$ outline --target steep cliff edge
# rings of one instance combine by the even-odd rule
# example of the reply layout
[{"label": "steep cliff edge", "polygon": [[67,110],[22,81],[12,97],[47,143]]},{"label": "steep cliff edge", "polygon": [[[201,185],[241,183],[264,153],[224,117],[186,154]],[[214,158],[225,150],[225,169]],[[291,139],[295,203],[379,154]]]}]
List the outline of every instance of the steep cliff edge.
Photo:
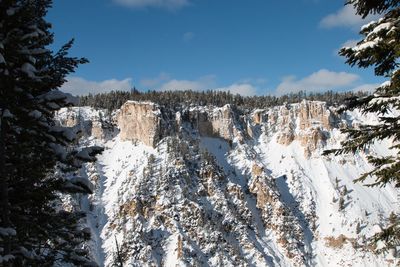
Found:
[{"label": "steep cliff edge", "polygon": [[254,123],[259,124],[260,118],[264,117],[263,125],[264,125],[272,132],[278,132],[277,141],[278,143],[286,146],[290,145],[294,140],[299,141],[304,149],[305,157],[310,157],[312,153],[318,148],[321,148],[325,146],[331,130],[338,127],[339,117],[335,110],[327,107],[326,103],[317,101],[307,101],[305,100],[300,103],[277,107],[265,111],[263,112],[258,110]]},{"label": "steep cliff edge", "polygon": [[210,107],[193,107],[174,114],[174,118],[170,118],[170,122],[163,121],[161,110],[158,106],[152,103],[144,102],[129,101],[122,106],[117,117],[121,140],[138,140],[154,148],[159,140],[168,135],[162,131],[162,121],[165,125],[174,121],[174,129],[189,121],[191,128],[197,130],[201,137],[218,137],[232,142],[235,138],[242,143],[245,138],[251,138],[255,137],[255,131],[254,126],[260,126],[267,127],[268,131],[272,133],[278,133],[277,142],[286,146],[291,144],[295,140],[299,141],[304,148],[304,152],[307,157],[311,156],[312,152],[325,146],[331,130],[338,127],[339,117],[335,110],[327,107],[326,103],[315,101],[303,101],[298,104],[294,104],[272,108],[267,110],[257,110],[249,114],[237,115],[230,105],[226,105],[220,108]]},{"label": "steep cliff edge", "polygon": [[[87,132],[81,139],[82,143],[91,142],[106,147],[97,164],[88,164],[82,171],[95,186],[93,196],[78,200],[80,207],[89,213],[87,223],[92,230],[93,240],[88,244],[92,249],[93,258],[102,266],[112,266],[116,259],[117,243],[125,266],[345,266],[394,266],[399,260],[391,255],[375,255],[370,247],[364,246],[361,236],[370,236],[384,221],[391,211],[399,207],[398,191],[390,186],[383,188],[369,188],[351,181],[369,168],[364,152],[353,156],[320,156],[323,149],[337,146],[345,138],[339,131],[339,127],[356,125],[367,118],[356,112],[339,115],[324,103],[308,101],[264,110],[242,111],[228,105],[221,107],[190,107],[172,111],[151,103],[133,102],[127,103],[111,117],[100,111],[87,108],[75,108],[63,111],[58,115],[63,123],[85,127],[91,122],[101,122],[102,130],[108,124],[117,129],[104,131],[106,138]],[[386,154],[390,140],[371,146],[370,153]],[[80,124],[76,123],[76,114],[80,114]]]},{"label": "steep cliff edge", "polygon": [[130,140],[131,141],[137,140],[142,142],[147,145],[154,147],[160,139],[161,114],[160,110],[156,104],[145,102],[128,101],[121,108],[117,116],[118,126],[120,130],[120,137],[122,141]]}]

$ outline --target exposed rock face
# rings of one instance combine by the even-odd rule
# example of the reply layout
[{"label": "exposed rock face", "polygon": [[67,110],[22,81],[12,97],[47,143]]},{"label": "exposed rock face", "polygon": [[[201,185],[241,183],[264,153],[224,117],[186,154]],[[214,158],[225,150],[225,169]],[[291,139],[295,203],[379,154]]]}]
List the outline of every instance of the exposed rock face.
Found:
[{"label": "exposed rock face", "polygon": [[[267,126],[269,130],[277,133],[277,142],[284,145],[289,145],[295,140],[299,141],[304,148],[305,155],[309,157],[318,148],[323,146],[327,138],[327,132],[336,126],[337,117],[336,113],[327,107],[326,103],[314,101],[304,101],[300,103],[277,107],[266,110],[255,110],[246,118],[238,118],[230,105],[226,105],[220,108],[210,107],[200,107],[192,108],[183,112],[184,114],[179,112],[174,115],[172,128],[180,128],[183,122],[190,122],[192,127],[198,130],[200,136],[211,137],[218,137],[232,142],[236,138],[242,143],[246,136],[253,138],[255,137],[255,127],[260,126]],[[150,146],[154,146],[165,134],[163,129],[166,125],[162,126],[163,121],[159,107],[152,103],[130,101],[123,105],[118,116],[118,125],[121,131],[120,138],[123,140],[138,140]]]},{"label": "exposed rock face", "polygon": [[160,110],[157,105],[148,102],[144,102],[128,101],[122,106],[118,115],[118,126],[120,130],[120,136],[121,140],[138,140],[142,142],[147,145],[154,147],[157,142],[159,141],[161,132],[161,123]]},{"label": "exposed rock face", "polygon": [[[296,140],[303,146],[305,155],[309,158],[316,149],[324,146],[330,130],[338,126],[338,115],[323,102],[305,100],[300,103],[276,107],[266,110],[257,109],[250,114],[239,117],[229,104],[219,108],[211,107],[196,107],[169,116],[170,118],[163,118],[160,108],[155,103],[129,101],[122,106],[116,118],[121,140],[135,140],[140,141],[147,145],[154,147],[161,138],[167,136],[172,132],[177,133],[183,122],[190,122],[192,127],[198,131],[200,136],[221,138],[231,142],[235,139],[242,143],[246,137],[256,138],[257,127],[266,127],[269,132],[277,134],[276,138],[278,143],[284,145],[289,145]],[[82,122],[80,116],[79,111],[75,109],[66,113],[60,122],[64,125],[70,127],[79,125],[83,133],[98,139],[105,139],[109,134],[109,125],[105,125],[101,118],[101,114],[93,115],[90,121]]]},{"label": "exposed rock face", "polygon": [[238,138],[238,140],[243,140],[243,134],[239,127],[239,123],[235,120],[231,105],[226,105],[220,108],[199,108],[193,109],[189,111],[189,119],[192,124],[194,128],[196,128],[201,136],[214,137],[218,137],[223,139],[232,141],[234,138]]},{"label": "exposed rock face", "polygon": [[109,119],[111,118],[105,118],[105,110],[98,110],[76,107],[61,110],[58,116],[59,121],[61,125],[69,127],[78,127],[80,131],[82,136],[91,136],[97,139],[102,140],[106,139],[112,136],[114,128],[113,123]]},{"label": "exposed rock face", "polygon": [[211,108],[201,107],[197,107],[193,109],[178,112],[168,118],[169,122],[161,117],[161,112],[159,107],[153,103],[144,102],[129,101],[122,106],[117,118],[119,131],[121,140],[137,140],[142,142],[147,145],[154,147],[159,140],[163,137],[169,135],[170,132],[178,132],[183,122],[189,122],[193,128],[197,130],[201,136],[212,137],[218,137],[226,140],[231,141],[235,138],[239,140],[244,140],[243,132],[240,128],[240,124],[235,120],[234,113],[230,105],[226,105],[220,108],[210,107]]},{"label": "exposed rock face", "polygon": [[223,138],[228,140],[232,140],[236,134],[233,116],[232,111],[230,105],[225,105],[225,106],[219,109],[213,111],[213,112],[210,117],[211,122],[213,131],[215,133],[219,136]]},{"label": "exposed rock face", "polygon": [[315,151],[319,146],[323,146],[325,143],[327,138],[326,135],[321,128],[317,127],[315,128],[310,128],[310,130],[309,131],[305,131],[301,134],[296,137],[296,139],[300,141],[301,145],[305,148],[304,152],[307,157],[310,157],[313,151]]},{"label": "exposed rock face", "polygon": [[252,168],[252,176],[260,176],[262,175],[264,170],[263,171],[263,167],[255,163],[253,163]]},{"label": "exposed rock face", "polygon": [[255,110],[252,115],[252,122],[257,125],[261,124],[264,120],[263,119],[263,112],[264,110],[257,109],[259,110]]},{"label": "exposed rock face", "polygon": [[198,130],[201,136],[218,136],[216,130],[215,132],[212,124],[208,117],[208,113],[207,112],[197,111],[189,114],[191,115],[191,120],[194,120],[195,122],[195,128],[196,126]]},{"label": "exposed rock face", "polygon": [[[90,125],[91,134],[83,136],[85,142],[96,142],[106,147],[98,162],[88,163],[83,170],[95,186],[93,194],[79,197],[73,205],[65,206],[66,211],[83,208],[88,214],[86,223],[91,226],[93,239],[86,244],[90,248],[92,257],[102,266],[114,266],[117,242],[120,247],[124,266],[351,266],[355,262],[361,265],[386,266],[388,262],[371,253],[353,248],[349,241],[354,237],[354,229],[358,222],[366,225],[361,234],[370,233],[372,225],[379,222],[379,214],[395,202],[396,191],[390,189],[388,197],[377,200],[373,196],[381,192],[353,184],[354,173],[369,171],[364,157],[347,157],[308,159],[297,153],[297,145],[303,146],[307,156],[315,156],[325,141],[329,147],[337,145],[344,137],[337,129],[335,113],[320,102],[306,102],[250,112],[229,107],[188,107],[177,110],[172,110],[149,103],[127,102],[114,117],[100,115],[93,109],[83,108],[73,116],[66,112],[61,120],[68,125]],[[117,119],[120,130],[119,137],[107,140],[101,139],[107,131],[107,122],[112,125]],[[339,210],[338,197],[345,193],[342,188],[346,188],[346,207]],[[341,119],[344,125],[354,125],[352,115]],[[145,146],[136,142],[121,142],[121,140],[137,140],[150,146]],[[287,145],[296,141],[296,146],[285,147],[276,143]],[[366,212],[373,223],[365,223]],[[335,242],[343,244],[343,247],[336,247]]]},{"label": "exposed rock face", "polygon": [[264,225],[272,229],[275,234],[278,243],[282,248],[288,258],[292,260],[295,266],[305,266],[304,253],[304,235],[298,220],[281,200],[279,191],[274,179],[265,174],[263,169],[258,163],[253,163],[252,170],[252,178],[249,187],[250,192],[256,196],[256,205],[260,210]]},{"label": "exposed rock face", "polygon": [[68,113],[66,118],[64,119],[63,124],[64,125],[67,127],[73,127],[77,125],[79,121],[79,120],[75,113],[69,112],[71,113]]},{"label": "exposed rock face", "polygon": [[91,135],[96,138],[99,139],[104,139],[106,135],[105,129],[101,121],[94,121],[92,124]]},{"label": "exposed rock face", "polygon": [[305,101],[305,100],[300,103],[298,111],[295,113],[298,113],[297,118],[298,116],[300,120],[299,125],[301,130],[304,130],[313,127],[315,124],[320,125],[324,128],[328,130],[332,129],[335,125],[336,120],[337,120],[335,115],[327,106],[325,102],[313,101]]},{"label": "exposed rock face", "polygon": [[325,102],[303,100],[301,103],[277,107],[267,111],[268,117],[267,125],[269,129],[278,133],[277,138],[277,142],[283,145],[290,145],[293,141],[298,140],[304,148],[305,155],[309,157],[313,151],[324,145],[329,131],[333,128],[337,126],[338,116],[334,111],[327,107]]},{"label": "exposed rock face", "polygon": [[292,130],[290,129],[285,129],[284,131],[279,133],[277,137],[277,142],[284,145],[288,145],[292,143],[295,139],[295,136]]}]

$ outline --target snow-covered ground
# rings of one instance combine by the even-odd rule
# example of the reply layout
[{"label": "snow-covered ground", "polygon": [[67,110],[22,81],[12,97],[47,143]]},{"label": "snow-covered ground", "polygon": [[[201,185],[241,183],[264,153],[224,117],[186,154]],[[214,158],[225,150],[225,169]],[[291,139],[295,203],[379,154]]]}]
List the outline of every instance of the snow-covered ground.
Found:
[{"label": "snow-covered ground", "polygon": [[[337,128],[332,129],[325,146],[317,149],[308,158],[304,152],[304,147],[296,140],[287,146],[277,143],[277,133],[261,127],[258,134],[244,142],[235,139],[230,143],[220,138],[201,136],[188,125],[184,125],[179,140],[166,136],[154,149],[139,142],[121,141],[117,132],[109,138],[101,140],[89,136],[83,137],[82,144],[104,145],[105,150],[96,163],[89,163],[83,171],[95,186],[94,194],[81,200],[81,208],[89,213],[87,223],[92,230],[92,241],[90,245],[94,259],[102,266],[111,266],[116,260],[118,246],[127,266],[234,266],[238,265],[261,266],[395,266],[400,262],[389,253],[377,255],[362,245],[362,240],[372,235],[382,226],[392,211],[399,212],[399,191],[389,185],[383,188],[366,186],[352,181],[360,175],[371,169],[363,152],[355,155],[321,156],[324,149],[337,147],[344,137]],[[260,196],[250,189],[255,186],[254,165],[260,166],[262,170],[261,176],[278,196],[276,200],[287,218],[292,218],[290,231],[300,230],[301,245],[288,238],[289,248],[292,244],[300,256],[299,261],[291,259],[280,238],[282,229],[272,229],[264,214],[269,210],[260,206]],[[390,142],[386,141],[371,146],[369,153],[387,154]],[[89,108],[81,108],[80,115],[89,120],[97,118],[99,113]],[[347,120],[356,121],[374,120],[353,112],[347,116]]]}]

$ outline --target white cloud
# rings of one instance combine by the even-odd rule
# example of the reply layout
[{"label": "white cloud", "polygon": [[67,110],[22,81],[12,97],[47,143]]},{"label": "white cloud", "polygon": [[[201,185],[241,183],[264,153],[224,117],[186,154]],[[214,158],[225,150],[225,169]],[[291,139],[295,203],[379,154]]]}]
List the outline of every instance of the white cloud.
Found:
[{"label": "white cloud", "polygon": [[140,84],[148,89],[153,89],[158,86],[163,82],[170,80],[170,75],[164,72],[161,72],[157,77],[153,78],[142,79],[140,82]]},{"label": "white cloud", "polygon": [[170,10],[176,10],[184,7],[190,4],[188,0],[114,0],[114,2],[118,3],[118,4],[132,8],[147,8],[151,7],[160,8],[164,8]]},{"label": "white cloud", "polygon": [[[225,91],[229,91],[233,94],[240,94],[244,96],[256,95],[258,87],[252,84],[250,80],[243,81],[231,84],[231,85],[220,87],[217,86],[216,77],[215,75],[209,75],[201,77],[197,79],[191,80],[185,80],[171,79],[169,75],[165,73],[160,73],[160,75],[155,78],[151,79],[146,79],[141,81],[141,85],[151,87],[156,90],[165,91],[185,90],[202,91],[206,90]],[[261,79],[259,79],[254,82],[261,82]],[[266,82],[263,79],[262,82]]]},{"label": "white cloud", "polygon": [[189,42],[194,39],[195,35],[193,32],[187,32],[185,33],[184,33],[183,37],[183,41],[185,42]]},{"label": "white cloud", "polygon": [[237,83],[242,84],[247,84],[245,83],[252,84],[259,86],[264,86],[268,81],[268,80],[264,78],[260,78],[260,77],[258,78],[248,78],[239,80]]},{"label": "white cloud", "polygon": [[215,89],[217,91],[228,91],[233,94],[239,94],[243,96],[253,96],[257,94],[257,88],[251,84],[245,83],[239,84],[241,83],[235,83],[233,84],[228,86]]},{"label": "white cloud", "polygon": [[367,92],[371,93],[375,91],[375,89],[379,87],[382,84],[375,83],[377,84],[364,84],[356,87],[351,90],[351,91],[356,92]]},{"label": "white cloud", "polygon": [[330,14],[323,18],[320,22],[320,26],[324,28],[342,27],[346,27],[357,28],[362,25],[367,23],[378,18],[380,16],[376,15],[369,15],[364,19],[363,20],[361,16],[357,15],[355,10],[352,5],[345,5],[345,6],[336,12],[337,13]]},{"label": "white cloud", "polygon": [[323,91],[339,89],[345,87],[351,86],[353,83],[359,79],[359,76],[354,74],[343,72],[335,72],[324,69],[322,69],[304,78],[296,80],[296,76],[289,76],[285,77],[281,83],[277,86],[276,90],[276,94],[279,95],[290,93],[295,93],[300,91],[313,92],[323,92]]},{"label": "white cloud", "polygon": [[86,95],[90,93],[95,94],[100,93],[104,93],[109,92],[113,90],[126,91],[130,91],[132,87],[132,80],[133,79],[129,78],[122,80],[111,79],[97,82],[98,81],[90,81],[80,77],[69,77],[66,83],[64,83],[60,89],[64,92],[70,93],[73,95]]},{"label": "white cloud", "polygon": [[213,75],[209,75],[200,78],[196,80],[181,80],[173,79],[166,82],[160,85],[159,90],[163,91],[172,90],[188,90],[199,91],[213,89],[216,85],[215,80],[215,76]]}]

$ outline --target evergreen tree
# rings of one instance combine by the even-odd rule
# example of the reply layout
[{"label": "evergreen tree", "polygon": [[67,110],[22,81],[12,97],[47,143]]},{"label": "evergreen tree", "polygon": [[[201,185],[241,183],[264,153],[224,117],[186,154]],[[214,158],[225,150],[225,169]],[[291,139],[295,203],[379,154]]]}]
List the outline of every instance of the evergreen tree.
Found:
[{"label": "evergreen tree", "polygon": [[93,265],[88,258],[87,253],[83,248],[82,242],[90,237],[90,232],[86,229],[80,229],[78,223],[85,215],[79,212],[63,210],[61,206],[61,194],[68,192],[73,193],[91,193],[91,185],[88,180],[78,176],[78,169],[83,162],[96,160],[94,156],[102,150],[94,146],[78,151],[69,145],[76,137],[77,129],[60,127],[54,119],[54,112],[62,107],[75,104],[76,100],[71,95],[62,93],[58,89],[65,81],[66,75],[74,71],[78,64],[87,63],[86,59],[73,58],[66,56],[72,44],[71,40],[55,54],[47,48],[53,41],[53,36],[49,30],[51,26],[45,19],[46,12],[51,5],[52,0],[1,0],[0,5],[0,204],[0,266],[52,266],[66,262],[81,266]]},{"label": "evergreen tree", "polygon": [[[380,123],[372,125],[363,125],[358,129],[345,129],[344,132],[348,134],[349,139],[342,143],[342,148],[325,152],[338,154],[345,153],[353,153],[364,150],[375,141],[389,138],[393,140],[392,148],[394,156],[381,157],[369,155],[368,160],[375,168],[371,171],[366,173],[356,180],[361,182],[370,176],[375,177],[375,182],[368,186],[384,186],[389,183],[399,188],[400,184],[400,112],[400,73],[399,68],[400,46],[400,0],[350,0],[346,3],[354,5],[356,12],[364,18],[369,14],[381,14],[383,18],[362,27],[360,32],[363,38],[355,47],[341,49],[340,54],[346,57],[349,65],[364,68],[374,66],[375,75],[387,77],[390,79],[376,89],[374,93],[368,96],[359,98],[349,98],[343,110],[359,109],[364,113],[378,113]],[[388,227],[381,233],[375,236],[375,241],[380,240],[386,242],[386,248],[394,248],[400,245],[400,223],[398,219],[390,223]]]},{"label": "evergreen tree", "polygon": [[357,222],[356,227],[356,234],[360,234],[361,230],[361,226],[360,222]]},{"label": "evergreen tree", "polygon": [[344,198],[341,196],[339,199],[339,206],[338,210],[341,211],[343,210],[345,206],[344,205]]}]

